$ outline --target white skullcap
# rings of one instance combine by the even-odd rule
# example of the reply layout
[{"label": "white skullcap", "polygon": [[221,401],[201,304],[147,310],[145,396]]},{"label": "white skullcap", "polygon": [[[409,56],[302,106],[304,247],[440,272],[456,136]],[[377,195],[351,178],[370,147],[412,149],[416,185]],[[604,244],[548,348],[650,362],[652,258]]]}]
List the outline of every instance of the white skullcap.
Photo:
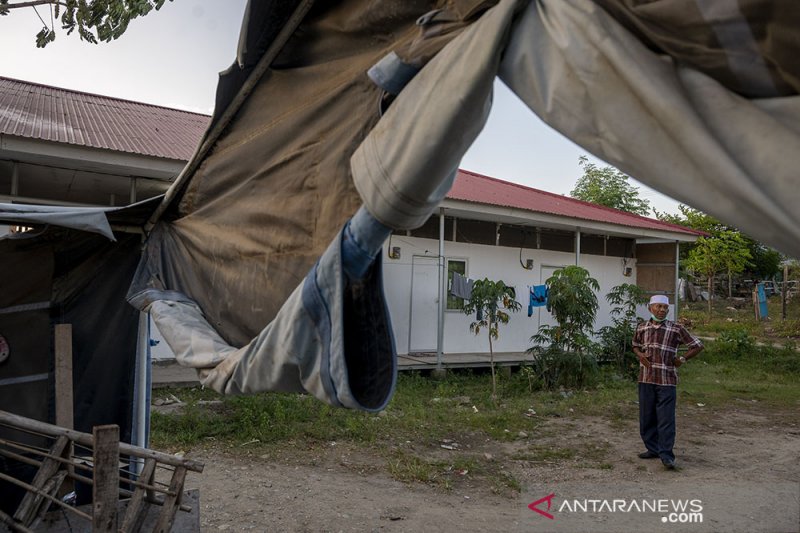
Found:
[{"label": "white skullcap", "polygon": [[665,295],[654,295],[650,298],[649,303],[649,305],[658,304],[664,304],[669,305],[669,301],[667,296]]}]

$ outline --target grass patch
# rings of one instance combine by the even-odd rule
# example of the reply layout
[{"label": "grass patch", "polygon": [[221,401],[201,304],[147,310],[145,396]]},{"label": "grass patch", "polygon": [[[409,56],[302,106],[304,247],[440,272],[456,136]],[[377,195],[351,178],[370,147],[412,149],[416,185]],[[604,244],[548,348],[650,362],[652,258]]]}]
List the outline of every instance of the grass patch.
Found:
[{"label": "grass patch", "polygon": [[[577,431],[588,417],[597,417],[619,431],[629,430],[638,418],[637,383],[619,378],[612,370],[601,368],[597,386],[588,390],[530,391],[525,373],[500,374],[497,403],[491,399],[491,382],[488,374],[479,372],[451,372],[442,380],[434,380],[415,372],[400,374],[395,397],[384,412],[372,414],[334,408],[305,395],[270,393],[237,397],[222,397],[211,391],[196,389],[157,389],[154,398],[178,397],[182,402],[180,410],[152,413],[152,443],[156,448],[188,451],[210,440],[234,450],[258,450],[259,454],[279,456],[283,450],[309,451],[309,462],[334,441],[357,447],[384,461],[384,467],[391,477],[406,483],[422,483],[447,491],[464,484],[480,482],[498,494],[514,495],[520,491],[520,482],[505,467],[510,459],[533,467],[562,463],[577,468],[610,469],[615,466],[609,459],[610,444],[589,439],[568,441],[558,438],[566,431]],[[752,352],[741,350],[736,357],[727,352],[724,343],[707,342],[705,352],[681,369],[678,399],[683,409],[695,409],[693,416],[714,416],[727,409],[770,408],[794,420],[800,400],[800,355],[793,350],[754,346]]]},{"label": "grass patch", "polygon": [[[621,380],[610,372],[601,372],[601,379],[595,389],[529,392],[526,376],[519,372],[500,379],[498,403],[492,402],[490,381],[484,373],[452,372],[443,380],[433,380],[416,373],[400,374],[396,395],[384,413],[372,414],[334,408],[305,395],[272,393],[235,397],[222,397],[208,390],[192,389],[157,390],[155,397],[177,396],[186,404],[180,411],[170,414],[154,412],[152,416],[152,441],[156,447],[185,449],[209,439],[237,444],[254,441],[265,446],[293,442],[317,443],[335,441],[389,447],[408,441],[416,445],[436,447],[443,439],[509,442],[517,440],[522,432],[533,437],[541,437],[549,419],[598,416],[621,428],[637,417],[637,388],[634,382]],[[791,349],[758,347],[748,355],[731,357],[713,342],[706,342],[707,349],[680,370],[679,402],[721,407],[738,400],[757,401],[774,407],[796,407],[800,400],[800,354]]]}]

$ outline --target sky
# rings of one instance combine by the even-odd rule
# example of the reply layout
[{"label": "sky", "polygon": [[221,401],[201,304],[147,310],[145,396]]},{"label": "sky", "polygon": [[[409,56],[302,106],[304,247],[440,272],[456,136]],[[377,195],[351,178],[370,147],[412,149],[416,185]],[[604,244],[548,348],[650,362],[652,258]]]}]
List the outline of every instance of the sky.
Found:
[{"label": "sky", "polygon": [[[81,41],[76,34],[68,35],[58,28],[56,40],[43,49],[35,48],[35,35],[50,18],[50,10],[46,7],[17,9],[0,19],[0,76],[169,107],[210,114],[213,110],[218,74],[233,64],[246,0],[175,0],[164,5],[160,11],[132,21],[126,33],[116,41],[94,45]],[[578,158],[586,154],[592,162],[603,167],[604,162],[595,158],[541,121],[499,81],[495,85],[494,104],[486,127],[462,160],[461,168],[505,180],[559,194],[569,194],[581,174]],[[630,183],[660,212],[677,213],[677,202],[632,179]]]}]

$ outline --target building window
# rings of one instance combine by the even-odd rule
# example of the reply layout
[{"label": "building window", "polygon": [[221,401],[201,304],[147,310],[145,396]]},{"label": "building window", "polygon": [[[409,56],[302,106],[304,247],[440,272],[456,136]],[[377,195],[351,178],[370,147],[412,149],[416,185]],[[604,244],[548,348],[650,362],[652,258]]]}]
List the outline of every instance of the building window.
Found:
[{"label": "building window", "polygon": [[453,311],[463,310],[464,306],[464,300],[451,294],[452,283],[453,277],[453,273],[456,272],[465,277],[466,277],[466,269],[467,263],[465,259],[447,259],[447,274],[448,278],[447,285],[447,310],[455,310]]}]

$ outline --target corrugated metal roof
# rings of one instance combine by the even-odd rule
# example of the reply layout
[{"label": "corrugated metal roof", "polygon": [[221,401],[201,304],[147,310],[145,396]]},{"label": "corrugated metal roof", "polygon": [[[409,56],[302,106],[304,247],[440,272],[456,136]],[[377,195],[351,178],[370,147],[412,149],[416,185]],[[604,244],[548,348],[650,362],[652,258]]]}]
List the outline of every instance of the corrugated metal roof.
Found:
[{"label": "corrugated metal roof", "polygon": [[22,81],[0,76],[0,133],[22,137],[185,161],[190,159],[211,118],[206,115]]},{"label": "corrugated metal roof", "polygon": [[[0,133],[30,138],[179,160],[188,161],[206,129],[211,117],[206,115],[0,77]],[[599,222],[697,235],[704,234],[690,229],[505,181],[465,170],[459,170],[455,183],[447,198],[489,205],[508,207]]]},{"label": "corrugated metal roof", "polygon": [[598,222],[603,222],[638,228],[675,232],[694,235],[704,235],[704,233],[680,226],[583,201],[505,181],[468,171],[459,170],[454,184],[446,198],[482,204],[514,208]]}]

